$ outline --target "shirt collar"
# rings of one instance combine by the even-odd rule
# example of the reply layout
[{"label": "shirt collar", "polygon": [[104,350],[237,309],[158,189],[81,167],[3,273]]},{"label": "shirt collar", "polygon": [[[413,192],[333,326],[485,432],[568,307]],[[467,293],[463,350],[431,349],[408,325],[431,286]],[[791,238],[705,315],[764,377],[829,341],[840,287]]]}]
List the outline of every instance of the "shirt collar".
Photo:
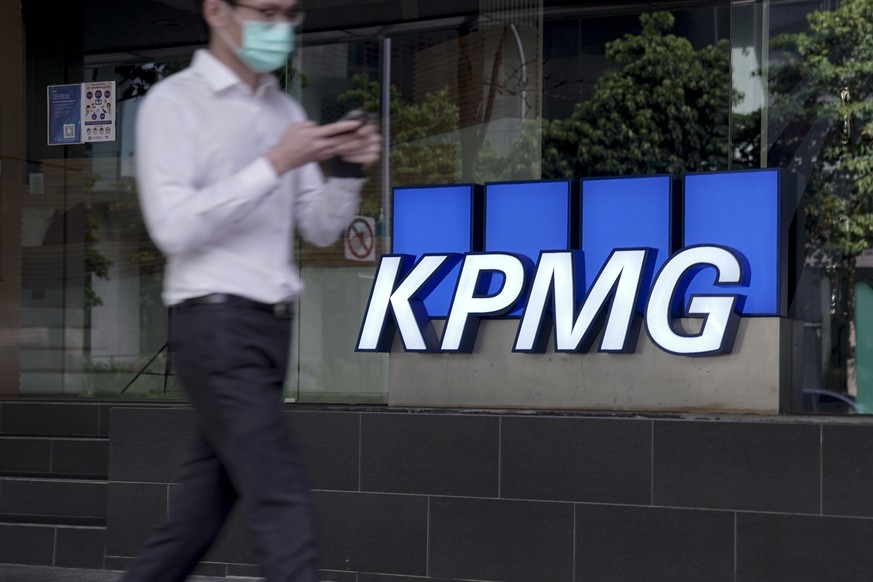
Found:
[{"label": "shirt collar", "polygon": [[[191,67],[202,75],[212,90],[217,93],[237,85],[243,85],[243,81],[226,65],[217,58],[207,49],[198,49],[194,55]],[[256,92],[269,87],[278,87],[278,81],[273,74],[262,74],[259,78],[259,82]]]}]

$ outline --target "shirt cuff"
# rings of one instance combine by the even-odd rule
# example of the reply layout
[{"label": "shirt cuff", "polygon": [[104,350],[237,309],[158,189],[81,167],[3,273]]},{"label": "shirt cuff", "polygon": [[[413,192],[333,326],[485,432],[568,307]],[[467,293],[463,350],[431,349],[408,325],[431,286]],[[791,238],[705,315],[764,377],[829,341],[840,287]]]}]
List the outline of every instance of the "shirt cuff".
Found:
[{"label": "shirt cuff", "polygon": [[243,186],[243,191],[266,193],[278,185],[280,177],[265,155],[257,159],[243,169],[239,176]]}]

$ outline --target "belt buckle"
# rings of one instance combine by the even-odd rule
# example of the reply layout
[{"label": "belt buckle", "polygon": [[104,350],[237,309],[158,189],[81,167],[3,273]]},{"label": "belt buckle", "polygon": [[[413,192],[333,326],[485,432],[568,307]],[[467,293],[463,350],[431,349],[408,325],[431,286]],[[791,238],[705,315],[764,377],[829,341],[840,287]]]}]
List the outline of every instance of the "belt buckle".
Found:
[{"label": "belt buckle", "polygon": [[274,304],[273,309],[274,314],[277,318],[286,319],[291,319],[294,314],[293,304],[287,301]]}]

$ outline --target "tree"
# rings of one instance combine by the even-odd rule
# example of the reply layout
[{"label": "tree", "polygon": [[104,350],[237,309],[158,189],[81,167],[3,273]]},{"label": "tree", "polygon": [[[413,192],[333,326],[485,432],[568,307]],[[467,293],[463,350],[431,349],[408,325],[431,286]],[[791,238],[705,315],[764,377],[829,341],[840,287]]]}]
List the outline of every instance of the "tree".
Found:
[{"label": "tree", "polygon": [[[391,182],[393,186],[454,183],[458,180],[459,154],[456,134],[459,122],[459,109],[450,101],[447,88],[426,95],[420,103],[409,103],[403,100],[397,88],[392,85],[390,109],[391,116],[390,135],[391,145],[390,156]],[[363,73],[354,76],[352,80],[354,87],[341,95],[340,101],[369,112],[377,112],[379,108],[380,85]]]},{"label": "tree", "polygon": [[642,34],[629,34],[606,45],[606,57],[618,66],[599,79],[590,100],[577,103],[570,119],[543,122],[543,174],[548,178],[665,173],[714,170],[727,167],[729,160],[729,125],[730,105],[741,97],[731,89],[729,42],[724,40],[696,51],[687,39],[669,33],[674,24],[674,17],[668,11],[641,15]]},{"label": "tree", "polygon": [[811,260],[818,264],[852,269],[857,255],[873,245],[873,121],[873,0],[844,0],[836,10],[813,12],[808,18],[809,32],[782,36],[774,40],[774,47],[783,50],[784,62],[774,70],[771,92],[773,103],[773,115],[778,123],[789,127],[780,141],[781,148],[773,153],[772,164],[787,165],[803,140],[814,140],[811,174],[806,192],[807,248]]},{"label": "tree", "polygon": [[[831,278],[835,296],[846,298],[836,315],[849,322],[842,329],[839,344],[848,345],[847,362],[832,362],[836,368],[846,363],[850,379],[854,352],[852,341],[857,255],[873,245],[873,70],[873,0],[843,0],[835,10],[813,12],[808,17],[808,31],[784,35],[772,40],[780,63],[771,69],[770,91],[773,103],[771,111],[772,126],[783,128],[770,155],[770,165],[789,167],[796,177],[807,180],[802,203],[805,215],[807,265],[822,267]],[[799,158],[805,163],[792,163]]]}]

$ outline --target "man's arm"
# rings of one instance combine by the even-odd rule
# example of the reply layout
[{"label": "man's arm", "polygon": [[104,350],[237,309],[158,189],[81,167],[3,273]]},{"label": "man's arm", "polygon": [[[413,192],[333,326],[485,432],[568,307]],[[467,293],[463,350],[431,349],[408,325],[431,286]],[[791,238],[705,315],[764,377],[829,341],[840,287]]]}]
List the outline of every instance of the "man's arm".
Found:
[{"label": "man's arm", "polygon": [[264,197],[268,196],[279,183],[278,174],[266,157],[259,158],[232,175],[213,184],[199,186],[204,160],[195,138],[200,128],[191,126],[194,115],[185,115],[183,107],[172,98],[156,94],[141,105],[137,120],[136,145],[138,187],[141,205],[149,232],[156,245],[166,254],[171,255],[186,252],[209,243],[229,226],[251,212]]},{"label": "man's arm", "polygon": [[343,229],[351,220],[359,207],[359,194],[366,180],[357,176],[365,176],[365,168],[377,160],[381,152],[381,139],[374,125],[365,124],[358,128],[351,139],[336,147],[333,168],[336,175],[325,182],[319,166],[315,164],[310,164],[301,169],[296,187],[295,206],[296,221],[304,239],[317,246],[328,246],[336,240]]}]

